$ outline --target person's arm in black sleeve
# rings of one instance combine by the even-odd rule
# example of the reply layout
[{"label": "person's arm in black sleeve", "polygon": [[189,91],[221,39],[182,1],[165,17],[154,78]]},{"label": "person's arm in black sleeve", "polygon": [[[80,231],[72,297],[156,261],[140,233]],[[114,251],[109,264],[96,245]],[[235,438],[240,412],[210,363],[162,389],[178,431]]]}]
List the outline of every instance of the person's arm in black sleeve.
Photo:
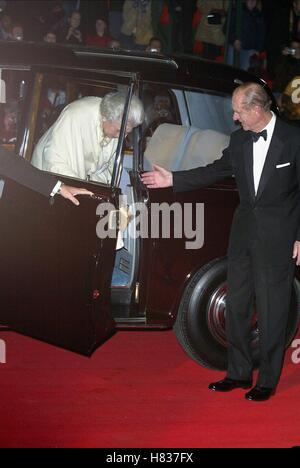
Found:
[{"label": "person's arm in black sleeve", "polygon": [[[297,267],[298,266],[300,265],[300,221],[299,219],[296,235],[296,237],[293,248],[293,259],[295,259]],[[298,135],[297,134],[296,141],[297,139],[296,148],[296,159],[295,157],[296,163],[296,167],[298,183],[298,193],[300,193],[300,140]]]},{"label": "person's arm in black sleeve", "polygon": [[230,146],[224,150],[221,158],[206,166],[184,171],[173,172],[173,188],[175,192],[180,192],[193,190],[211,185],[221,180],[229,177],[233,175],[233,170],[230,157]]},{"label": "person's arm in black sleeve", "polygon": [[74,198],[78,195],[88,195],[92,197],[93,193],[83,188],[72,187],[61,183],[57,191],[58,180],[49,174],[41,171],[22,158],[8,152],[0,147],[0,176],[6,177],[22,185],[47,197],[54,195],[54,192],[59,193],[62,197],[70,200],[74,205],[79,205],[78,199]]},{"label": "person's arm in black sleeve", "polygon": [[45,196],[50,196],[51,193],[58,180],[52,176],[44,173],[34,167],[24,159],[8,152],[2,148],[0,148],[0,175],[13,180],[16,182]]},{"label": "person's arm in black sleeve", "polygon": [[151,189],[174,187],[173,188],[175,192],[194,190],[206,186],[208,186],[220,180],[224,179],[233,175],[234,173],[233,167],[231,161],[231,141],[229,147],[224,150],[221,159],[215,161],[207,166],[189,170],[183,171],[172,172],[156,164],[153,164],[153,171],[141,173],[141,179],[145,186]]}]

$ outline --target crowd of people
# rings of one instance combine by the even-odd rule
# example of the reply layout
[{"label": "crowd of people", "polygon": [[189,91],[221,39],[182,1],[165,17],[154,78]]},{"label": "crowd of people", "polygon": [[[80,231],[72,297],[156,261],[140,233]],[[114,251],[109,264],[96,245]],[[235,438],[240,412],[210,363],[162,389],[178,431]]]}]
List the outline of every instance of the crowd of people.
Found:
[{"label": "crowd of people", "polygon": [[291,94],[291,80],[300,78],[300,0],[279,0],[275,2],[268,0],[78,0],[46,0],[42,2],[34,0],[7,0],[0,2],[0,40],[11,40],[16,41],[29,40],[81,45],[104,48],[138,50],[169,54],[173,52],[193,53],[207,59],[224,62],[252,72],[264,78],[277,94],[280,103],[291,116],[297,116],[300,120],[300,109],[287,107],[285,97]]}]

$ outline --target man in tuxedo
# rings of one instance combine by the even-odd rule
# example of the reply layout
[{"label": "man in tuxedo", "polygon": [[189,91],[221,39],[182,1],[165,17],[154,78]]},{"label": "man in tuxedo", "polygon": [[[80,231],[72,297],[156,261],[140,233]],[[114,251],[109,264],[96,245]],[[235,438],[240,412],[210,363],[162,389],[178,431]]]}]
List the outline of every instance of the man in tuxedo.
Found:
[{"label": "man in tuxedo", "polygon": [[240,122],[242,128],[232,134],[229,145],[224,151],[222,157],[209,165],[191,170],[172,173],[156,165],[153,171],[142,175],[142,180],[148,188],[168,187],[173,186],[175,191],[185,191],[207,186],[226,177],[234,176],[240,196],[240,203],[235,213],[232,225],[228,251],[228,293],[226,305],[226,330],[228,345],[228,367],[225,379],[208,385],[211,390],[225,392],[239,388],[250,389],[252,385],[253,362],[250,346],[250,333],[254,300],[256,304],[260,337],[259,349],[260,355],[259,377],[256,384],[245,396],[247,400],[258,401],[268,400],[274,393],[279,380],[283,362],[287,323],[295,264],[300,265],[300,130],[283,122],[270,110],[271,102],[267,93],[260,85],[253,83],[245,83],[234,91],[232,100],[233,112],[233,119]]},{"label": "man in tuxedo", "polygon": [[57,194],[71,201],[74,205],[80,205],[76,197],[78,195],[94,195],[85,189],[73,187],[64,184],[53,177],[37,169],[22,158],[13,155],[0,147],[0,175],[11,179],[22,185],[23,185],[45,196],[53,196]]}]

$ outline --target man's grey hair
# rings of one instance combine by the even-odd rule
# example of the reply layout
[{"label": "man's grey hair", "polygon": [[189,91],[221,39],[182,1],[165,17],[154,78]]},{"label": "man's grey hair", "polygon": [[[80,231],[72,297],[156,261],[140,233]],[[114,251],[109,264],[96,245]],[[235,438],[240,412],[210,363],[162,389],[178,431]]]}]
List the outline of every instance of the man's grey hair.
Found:
[{"label": "man's grey hair", "polygon": [[[112,92],[104,96],[101,102],[100,107],[101,114],[103,118],[109,121],[121,122],[123,115],[127,96],[126,93],[118,91],[119,92]],[[144,112],[143,105],[140,99],[133,94],[131,101],[130,109],[129,112],[128,121],[135,127],[139,125],[143,122],[144,118]]]},{"label": "man's grey hair", "polygon": [[243,100],[243,105],[247,110],[255,106],[259,106],[260,107],[267,112],[270,111],[272,103],[270,97],[266,91],[260,84],[248,82],[241,85],[233,92],[236,93],[242,91],[244,99]]}]

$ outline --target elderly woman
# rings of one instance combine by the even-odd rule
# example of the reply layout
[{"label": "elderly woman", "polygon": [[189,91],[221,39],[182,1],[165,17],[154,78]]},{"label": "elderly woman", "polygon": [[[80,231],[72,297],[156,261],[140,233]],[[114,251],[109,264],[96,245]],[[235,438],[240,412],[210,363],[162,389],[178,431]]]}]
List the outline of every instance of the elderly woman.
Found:
[{"label": "elderly woman", "polygon": [[[32,160],[32,164],[40,169],[81,179],[98,181],[110,185],[118,140],[126,99],[126,95],[121,92],[113,92],[106,95],[103,99],[96,97],[85,97],[68,105],[63,111],[57,120],[42,137],[35,148]],[[137,97],[133,95],[130,107],[126,130],[127,134],[143,122],[144,114],[142,103]]]}]

